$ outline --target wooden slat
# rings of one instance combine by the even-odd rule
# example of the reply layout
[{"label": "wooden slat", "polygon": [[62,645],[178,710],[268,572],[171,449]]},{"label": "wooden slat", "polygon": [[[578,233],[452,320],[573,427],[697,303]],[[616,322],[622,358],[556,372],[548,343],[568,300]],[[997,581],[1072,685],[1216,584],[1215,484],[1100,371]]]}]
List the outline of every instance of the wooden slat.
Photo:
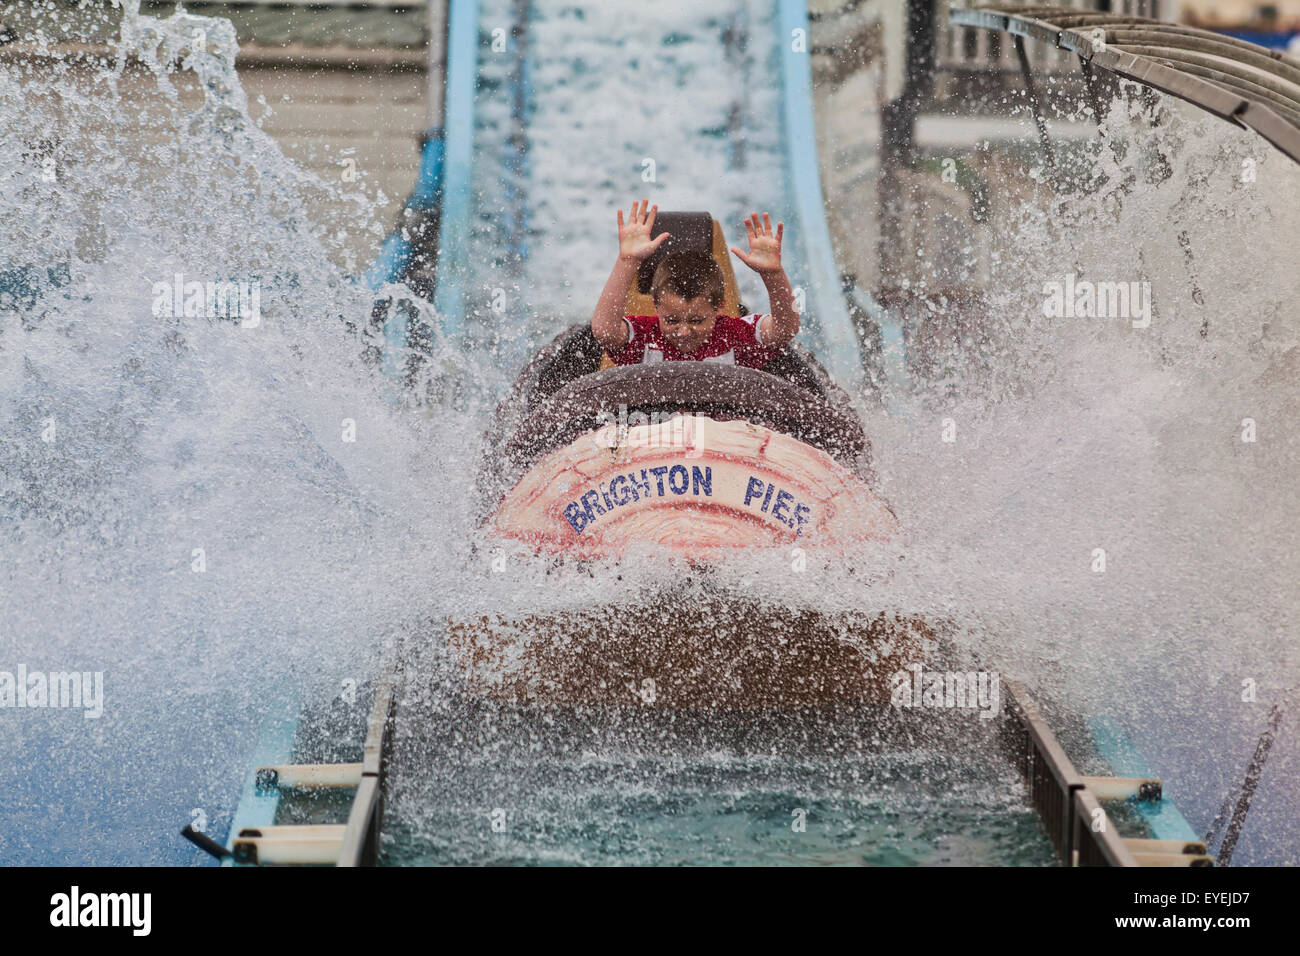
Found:
[{"label": "wooden slat", "polygon": [[363,751],[363,773],[369,775],[379,775],[381,768],[382,752],[387,724],[391,711],[393,696],[392,673],[386,675],[380,685],[373,705],[367,721],[367,734]]},{"label": "wooden slat", "polygon": [[[1072,858],[1067,864],[1071,866],[1088,865],[1105,865],[1121,867],[1133,867],[1141,865],[1125,842],[1117,833],[1112,820],[1107,816],[1094,795],[1088,787],[1074,791],[1072,800],[1073,814],[1072,825],[1074,829]],[[1103,823],[1099,829],[1094,829],[1094,820],[1099,820]]]},{"label": "wooden slat", "polygon": [[[266,96],[273,113],[262,124],[263,131],[273,135],[317,136],[328,139],[338,135],[345,135],[371,142],[376,140],[406,142],[422,133],[422,103],[393,103],[384,99],[380,90],[375,95],[368,95],[349,102],[296,100],[278,103]],[[250,92],[257,89],[256,81],[245,84]],[[255,106],[252,111],[255,117],[260,110]]]},{"label": "wooden slat", "polygon": [[1151,854],[1158,853],[1203,855],[1207,853],[1206,843],[1199,841],[1168,840],[1141,838],[1125,838],[1124,843],[1136,854],[1140,853]]},{"label": "wooden slat", "polygon": [[1134,856],[1139,866],[1148,867],[1212,867],[1214,862],[1213,858],[1207,855],[1197,854],[1139,853],[1135,853]]},{"label": "wooden slat", "polygon": [[362,763],[328,764],[278,765],[259,768],[257,772],[259,781],[264,786],[275,786],[282,790],[287,789],[343,788],[359,786],[362,774]]},{"label": "wooden slat", "polygon": [[367,775],[363,779],[352,805],[343,837],[341,838],[339,852],[336,858],[336,864],[341,867],[355,867],[363,865],[366,843],[370,833],[373,817],[378,805],[379,789],[379,777],[375,775]]},{"label": "wooden slat", "polygon": [[344,824],[311,824],[307,825],[274,825],[244,828],[238,833],[238,839],[255,839],[260,838],[267,841],[298,840],[341,839],[345,828]]},{"label": "wooden slat", "polygon": [[308,78],[299,72],[256,67],[245,68],[242,62],[239,67],[240,78],[253,101],[259,95],[265,95],[271,106],[279,110],[282,96],[287,93],[296,102],[347,102],[381,100],[391,103],[424,103],[426,96],[422,77],[398,72],[389,73],[379,72],[360,78],[347,71],[323,69]]},{"label": "wooden slat", "polygon": [[233,850],[236,862],[263,865],[328,865],[337,862],[342,842],[342,837],[294,836],[286,834],[273,837],[239,837],[234,841]]}]

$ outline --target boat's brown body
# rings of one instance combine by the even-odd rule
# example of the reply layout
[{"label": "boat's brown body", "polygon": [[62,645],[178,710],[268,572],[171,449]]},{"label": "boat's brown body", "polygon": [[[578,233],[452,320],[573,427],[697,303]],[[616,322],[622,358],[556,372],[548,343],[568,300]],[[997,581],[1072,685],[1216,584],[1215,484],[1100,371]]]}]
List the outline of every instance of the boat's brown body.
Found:
[{"label": "boat's brown body", "polygon": [[808,706],[847,701],[889,703],[894,674],[931,656],[935,639],[921,623],[883,615],[849,614],[832,615],[767,606],[750,600],[719,600],[706,603],[623,606],[512,619],[489,617],[450,622],[449,651],[470,693],[496,699],[567,705],[642,705],[646,707],[737,710]]}]

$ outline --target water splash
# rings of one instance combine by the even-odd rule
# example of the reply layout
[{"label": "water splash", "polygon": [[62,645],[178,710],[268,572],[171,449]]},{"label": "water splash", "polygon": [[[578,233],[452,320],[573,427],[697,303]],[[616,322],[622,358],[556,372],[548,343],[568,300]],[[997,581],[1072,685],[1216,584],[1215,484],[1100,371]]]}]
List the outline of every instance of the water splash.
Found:
[{"label": "water splash", "polygon": [[[494,578],[469,505],[474,451],[503,377],[493,358],[435,339],[424,381],[445,404],[408,414],[373,361],[372,298],[346,261],[349,231],[384,231],[365,198],[299,170],[257,126],[235,70],[235,38],[227,22],[185,13],[151,19],[130,0],[112,61],[85,69],[64,61],[0,84],[0,154],[10,157],[0,181],[0,574],[0,662],[106,672],[106,716],[89,731],[79,715],[5,714],[18,730],[0,743],[14,816],[48,826],[49,806],[63,800],[105,829],[134,819],[125,797],[169,754],[191,770],[153,809],[156,817],[188,812],[194,798],[221,804],[224,785],[241,777],[247,745],[211,741],[260,713],[278,690],[312,696],[370,672],[390,637],[448,613],[599,606],[627,595],[621,579],[656,573],[656,557],[572,573],[512,554],[509,587]],[[1183,708],[1257,674],[1261,698],[1295,681],[1296,500],[1288,492],[1297,461],[1296,436],[1296,275],[1240,265],[1244,249],[1260,264],[1287,262],[1300,234],[1297,172],[1244,133],[1170,105],[1155,131],[1139,109],[1111,112],[1111,136],[1085,157],[1086,182],[1015,205],[1015,227],[1001,226],[980,340],[943,357],[942,372],[901,397],[905,417],[865,408],[884,493],[909,531],[896,555],[812,556],[801,575],[778,553],[718,570],[715,583],[794,608],[901,611],[950,622],[955,639],[1080,711],[1141,712],[1147,686],[1171,687]],[[1149,281],[1155,310],[1149,329],[1115,321],[1045,319],[1042,284],[1068,273],[1098,281]],[[155,310],[157,291],[175,278],[260,283],[259,322]],[[49,847],[0,843],[0,859],[48,860]],[[111,848],[71,846],[59,858],[105,862]],[[96,798],[78,797],[77,766],[98,782]],[[1255,419],[1259,441],[1240,441],[1242,419]],[[1107,550],[1106,574],[1091,571],[1094,548]],[[1254,184],[1240,180],[1245,157],[1257,160]],[[954,419],[957,441],[942,441],[942,418]],[[21,768],[55,766],[54,779]]]},{"label": "water splash", "polygon": [[[111,831],[139,819],[140,806],[124,798],[158,761],[192,769],[148,799],[176,801],[148,818],[161,837],[206,793],[215,821],[224,783],[241,779],[249,729],[275,695],[335,693],[342,679],[365,680],[389,640],[443,590],[470,519],[462,506],[477,429],[472,419],[443,421],[436,430],[391,402],[392,387],[373,362],[372,296],[347,267],[348,233],[358,229],[381,236],[384,225],[363,195],[299,170],[257,125],[234,68],[236,49],[230,22],[179,12],[163,20],[142,15],[134,1],[121,12],[121,39],[108,62],[54,61],[42,69],[8,65],[0,96],[0,228],[0,669],[103,671],[106,713],[97,723],[50,711],[5,711],[5,791],[16,795],[13,814],[48,832],[47,806],[65,801]],[[254,313],[210,298],[223,282],[258,290]],[[0,859],[50,860],[50,849],[0,846]],[[72,848],[63,859],[106,861],[127,850]],[[82,773],[96,780],[97,799],[78,787]],[[473,374],[455,349],[444,362]]]}]

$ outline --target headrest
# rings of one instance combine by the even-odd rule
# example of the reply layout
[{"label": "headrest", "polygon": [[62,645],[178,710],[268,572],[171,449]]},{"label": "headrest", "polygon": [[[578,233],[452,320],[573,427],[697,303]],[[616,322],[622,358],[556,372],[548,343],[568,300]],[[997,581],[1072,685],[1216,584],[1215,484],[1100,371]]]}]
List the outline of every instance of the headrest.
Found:
[{"label": "headrest", "polygon": [[655,270],[665,257],[672,253],[687,251],[713,254],[713,220],[709,212],[670,212],[658,211],[650,234],[652,239],[666,232],[671,236],[640,265],[637,278],[637,289],[642,295],[649,294]]}]

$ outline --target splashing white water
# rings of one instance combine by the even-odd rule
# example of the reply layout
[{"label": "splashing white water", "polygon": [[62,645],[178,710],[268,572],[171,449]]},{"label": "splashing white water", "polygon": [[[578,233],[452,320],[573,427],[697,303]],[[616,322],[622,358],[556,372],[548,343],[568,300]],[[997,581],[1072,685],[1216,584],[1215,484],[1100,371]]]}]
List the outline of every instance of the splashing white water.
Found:
[{"label": "splashing white water", "polygon": [[[561,576],[519,555],[504,586],[471,547],[473,454],[492,405],[487,386],[451,395],[457,414],[412,415],[392,404],[389,384],[365,360],[372,295],[338,266],[347,229],[383,230],[364,200],[301,172],[256,125],[234,69],[235,41],[228,22],[180,13],[162,21],[127,3],[117,63],[86,73],[65,63],[0,86],[0,154],[9,156],[0,190],[0,503],[1,663],[106,672],[105,722],[87,746],[85,726],[27,720],[0,746],[9,777],[58,750],[103,747],[125,786],[202,715],[259,713],[273,693],[310,695],[369,672],[389,637],[430,614],[609,604],[627,595],[620,579],[655,574],[655,560]],[[800,575],[777,553],[718,570],[717,583],[799,608],[897,610],[952,622],[958,639],[1081,709],[1141,710],[1144,677],[1159,671],[1191,697],[1216,680],[1258,679],[1262,696],[1296,682],[1294,587],[1300,508],[1288,489],[1296,468],[1297,275],[1273,270],[1300,241],[1300,179],[1292,166],[1226,125],[1172,107],[1154,135],[1171,168],[1153,175],[1150,150],[1095,148],[1095,185],[1052,200],[1051,214],[1029,203],[1000,248],[982,345],[954,359],[952,378],[901,396],[905,417],[865,409],[884,492],[908,530],[905,554],[810,560]],[[1091,279],[1150,281],[1155,309],[1149,329],[1107,319],[1044,319],[1042,283],[1068,273]],[[180,274],[188,280],[259,282],[259,323],[155,312],[156,288]],[[461,383],[499,382],[493,360],[436,340],[434,368]],[[1114,138],[1132,144],[1152,134],[1142,115],[1112,115]],[[208,792],[243,766],[201,763]],[[20,797],[39,804],[42,777],[13,780]],[[860,567],[883,563],[891,576],[865,587]],[[322,219],[313,211],[324,198],[354,211]],[[1236,174],[1247,154],[1259,162],[1253,185]],[[1257,422],[1258,442],[1240,441],[1243,418]],[[1190,248],[1204,305],[1191,297]],[[942,441],[942,418],[954,419],[956,442]],[[1105,574],[1091,570],[1097,547],[1108,555]],[[193,30],[205,32],[205,50],[192,50]]]},{"label": "splashing white water", "polygon": [[[1287,489],[1300,461],[1295,374],[1300,357],[1299,274],[1269,267],[1285,261],[1300,236],[1300,170],[1257,139],[1184,105],[1159,100],[1159,124],[1141,106],[1120,101],[1108,119],[1109,138],[1090,143],[1086,172],[1072,190],[1020,207],[1020,223],[1000,236],[980,342],[953,360],[961,388],[951,400],[942,381],[913,398],[906,430],[878,421],[877,450],[892,496],[913,536],[922,590],[938,594],[1008,659],[1086,708],[1141,709],[1142,695],[1129,679],[1144,668],[1173,668],[1189,694],[1222,675],[1253,679],[1275,692],[1295,684],[1297,540],[1300,504]],[[1045,285],[1070,273],[1081,281],[1149,283],[1150,326],[1139,316],[1047,318]],[[943,418],[952,418],[957,440],[943,442]],[[1105,551],[1105,571],[1099,571],[1097,548]]]}]

